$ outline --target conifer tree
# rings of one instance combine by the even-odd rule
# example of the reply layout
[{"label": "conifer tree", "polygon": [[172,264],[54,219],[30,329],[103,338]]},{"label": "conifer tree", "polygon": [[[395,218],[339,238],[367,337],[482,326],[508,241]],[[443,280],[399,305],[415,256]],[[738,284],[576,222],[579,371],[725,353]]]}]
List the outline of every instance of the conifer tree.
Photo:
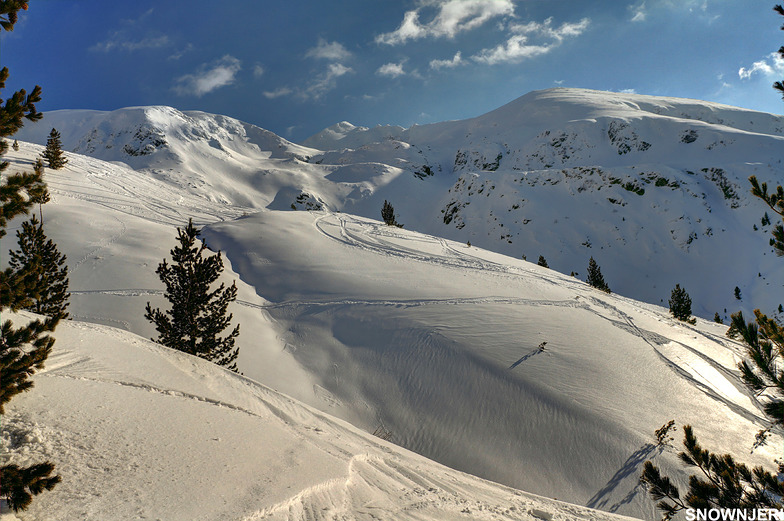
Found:
[{"label": "conifer tree", "polygon": [[384,223],[390,226],[395,226],[401,228],[404,226],[397,222],[394,209],[392,205],[386,200],[385,200],[382,207],[381,213]]},{"label": "conifer tree", "polygon": [[227,313],[229,303],[235,300],[237,292],[236,283],[227,288],[222,282],[216,290],[210,290],[210,286],[217,280],[223,269],[221,252],[208,257],[202,256],[207,246],[204,242],[198,247],[196,243],[200,231],[193,225],[192,218],[185,229],[177,228],[179,245],[170,251],[173,263],[169,265],[164,258],[156,272],[166,287],[164,294],[172,308],[164,312],[147,303],[145,317],[155,325],[160,336],[152,339],[168,347],[199,356],[237,372],[236,361],[239,349],[234,347],[235,339],[239,334],[239,324],[224,338],[218,336],[230,325],[233,315]]},{"label": "conifer tree", "polygon": [[[33,383],[30,379],[35,370],[42,369],[55,341],[45,333],[53,330],[60,318],[49,318],[45,320],[34,320],[19,328],[14,328],[11,320],[4,320],[0,326],[0,414],[5,414],[4,406],[12,397],[33,387]],[[43,201],[47,191],[43,176],[43,165],[38,161],[34,166],[33,172],[5,173],[9,165],[7,161],[0,160],[0,172],[3,176],[0,186],[0,238],[5,237],[8,220],[28,212],[36,202]],[[30,503],[32,496],[54,487],[60,480],[60,476],[50,476],[55,468],[49,461],[25,468],[10,463],[0,467],[0,494],[14,510],[24,510]],[[39,121],[43,115],[36,110],[35,103],[40,101],[41,88],[37,85],[29,95],[23,90],[16,91],[7,99],[0,98],[0,157],[7,151],[8,145],[3,138],[11,136],[22,127],[25,121]],[[0,272],[0,309],[19,310],[29,299],[27,280],[9,267]],[[19,11],[27,9],[27,0],[0,0],[0,30],[12,31]],[[0,93],[4,88],[9,75],[8,69],[4,66],[0,71]]]},{"label": "conifer tree", "polygon": [[59,132],[53,127],[48,138],[46,148],[42,154],[43,158],[47,160],[49,167],[55,170],[62,168],[68,161],[62,150],[62,146]]},{"label": "conifer tree", "polygon": [[696,324],[696,319],[691,317],[692,310],[691,309],[691,299],[687,292],[676,283],[676,287],[672,290],[670,299],[669,300],[669,310],[675,319],[692,324]]},{"label": "conifer tree", "polygon": [[663,513],[663,520],[669,520],[679,511],[689,508],[705,510],[710,509],[738,509],[750,515],[750,510],[779,507],[778,499],[784,494],[784,484],[774,475],[760,467],[751,469],[742,463],[736,462],[730,454],[718,455],[701,448],[691,427],[687,425],[684,429],[684,451],[679,453],[680,460],[687,465],[698,469],[700,474],[690,476],[688,492],[682,496],[677,488],[668,477],[662,476],[658,468],[650,461],[645,462],[640,480]]},{"label": "conifer tree", "polygon": [[14,140],[12,147],[14,151],[18,151],[20,147],[19,148],[18,140]]},{"label": "conifer tree", "polygon": [[588,268],[587,283],[591,286],[611,294],[611,290],[604,280],[600,268],[594,259],[590,257]]},{"label": "conifer tree", "polygon": [[17,511],[27,509],[32,500],[32,496],[54,488],[56,484],[60,482],[60,476],[50,476],[54,469],[54,465],[48,461],[25,468],[12,464],[2,467],[2,488],[9,507]]},{"label": "conifer tree", "polygon": [[66,256],[60,253],[55,243],[45,235],[42,223],[34,216],[28,221],[23,223],[21,230],[17,231],[19,250],[10,252],[10,267],[22,277],[27,278],[28,295],[31,301],[21,308],[53,318],[63,319],[68,317],[67,311],[69,294],[68,289],[68,269],[65,264]]},{"label": "conifer tree", "polygon": [[549,268],[548,264],[545,258],[541,255],[540,254],[537,264],[540,266],[544,267]]}]

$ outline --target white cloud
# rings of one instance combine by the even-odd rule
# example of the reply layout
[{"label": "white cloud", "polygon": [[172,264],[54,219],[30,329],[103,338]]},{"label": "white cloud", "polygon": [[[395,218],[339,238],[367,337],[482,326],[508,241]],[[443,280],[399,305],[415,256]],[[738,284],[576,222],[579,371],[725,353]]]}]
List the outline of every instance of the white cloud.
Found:
[{"label": "white cloud", "polygon": [[88,50],[98,52],[110,52],[116,50],[130,52],[146,49],[154,49],[168,46],[171,42],[167,35],[157,34],[149,32],[141,38],[137,35],[142,32],[138,28],[147,18],[153,14],[154,10],[152,7],[135,19],[126,19],[121,22],[122,28],[111,31],[108,38],[91,46]]},{"label": "white cloud", "polygon": [[258,78],[264,75],[266,71],[262,65],[258,63],[256,63],[253,68],[253,77]]},{"label": "white cloud", "polygon": [[346,49],[343,45],[338,42],[328,42],[322,38],[320,38],[317,46],[307,51],[306,57],[318,59],[323,59],[331,61],[340,61],[345,60],[351,57],[352,53]]},{"label": "white cloud", "polygon": [[[493,48],[483,50],[471,58],[478,62],[492,65],[502,63],[517,63],[526,59],[548,53],[563,42],[566,38],[579,36],[590,26],[590,20],[586,18],[577,23],[565,23],[555,29],[552,24],[552,18],[548,18],[543,23],[533,22],[522,24],[514,24],[509,28],[514,34],[503,43]],[[536,36],[541,40],[537,43],[530,43],[531,36]]]},{"label": "white cloud", "polygon": [[557,28],[552,27],[553,18],[547,18],[543,23],[535,22],[531,22],[524,24],[514,24],[510,26],[510,31],[519,34],[537,34],[543,37],[553,39],[559,43],[568,37],[578,36],[584,32],[590,24],[590,20],[586,18],[577,23],[565,23]]},{"label": "white cloud", "polygon": [[454,68],[465,63],[463,59],[460,51],[458,51],[452,59],[447,59],[439,60],[435,59],[431,61],[429,65],[431,69],[439,70],[443,68]]},{"label": "white cloud", "polygon": [[408,41],[429,37],[439,38],[444,37],[452,38],[459,33],[473,29],[482,25],[490,19],[501,16],[510,16],[514,14],[514,4],[512,0],[431,0],[424,3],[424,7],[436,7],[438,11],[436,15],[430,22],[423,24],[420,21],[421,8],[406,12],[400,26],[395,31],[378,35],[375,40],[379,44],[395,45],[402,44]]},{"label": "white cloud", "polygon": [[176,93],[182,95],[192,95],[200,97],[221,87],[234,83],[236,74],[241,70],[241,64],[239,60],[229,55],[225,55],[224,57],[210,64],[204,64],[198,69],[196,73],[182,76],[176,80],[173,88]]},{"label": "white cloud", "polygon": [[640,3],[635,5],[631,5],[627,8],[632,12],[631,21],[634,22],[642,22],[646,20],[647,16],[646,6],[646,2],[644,1]]},{"label": "white cloud", "polygon": [[115,50],[119,50],[131,52],[144,49],[153,49],[167,46],[171,43],[167,35],[151,36],[139,39],[130,39],[126,33],[122,31],[114,31],[108,39],[102,42],[99,42],[90,47],[90,51],[107,52]]},{"label": "white cloud", "polygon": [[750,68],[740,68],[738,74],[740,79],[750,79],[752,75],[759,73],[765,76],[773,77],[774,76],[781,76],[784,72],[784,59],[776,52],[770,54],[764,59],[753,63]]},{"label": "white cloud", "polygon": [[326,72],[316,78],[307,86],[305,90],[299,93],[300,96],[307,99],[317,99],[336,87],[336,80],[345,75],[354,72],[351,68],[338,63],[330,64]]},{"label": "white cloud", "polygon": [[381,66],[376,72],[377,75],[390,77],[393,78],[404,76],[406,73],[403,68],[403,63],[388,63]]},{"label": "white cloud", "polygon": [[269,99],[273,99],[277,98],[291,95],[294,91],[290,88],[286,87],[282,87],[272,91],[266,91],[262,94]]},{"label": "white cloud", "polygon": [[514,35],[504,43],[492,49],[485,49],[472,58],[476,61],[492,65],[509,62],[519,62],[525,59],[530,58],[547,53],[551,50],[552,46],[540,45],[527,45],[528,38],[524,35]]},{"label": "white cloud", "polygon": [[333,63],[328,65],[327,70],[314,78],[304,87],[291,87],[285,86],[272,91],[266,91],[262,94],[269,99],[274,99],[287,96],[299,98],[302,100],[313,100],[320,99],[323,95],[337,87],[337,79],[343,76],[354,72],[352,68],[346,66],[338,63]]}]

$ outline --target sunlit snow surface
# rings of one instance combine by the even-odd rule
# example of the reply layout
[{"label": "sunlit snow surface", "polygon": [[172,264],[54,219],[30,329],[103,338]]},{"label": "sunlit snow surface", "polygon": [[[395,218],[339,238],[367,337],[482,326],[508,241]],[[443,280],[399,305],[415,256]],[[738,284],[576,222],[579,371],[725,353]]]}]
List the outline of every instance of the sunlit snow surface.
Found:
[{"label": "sunlit snow surface", "polygon": [[[643,461],[653,459],[667,473],[685,479],[676,455],[682,433],[675,433],[673,447],[654,447],[653,431],[672,419],[693,426],[704,447],[768,467],[781,450],[780,436],[750,455],[755,433],[766,426],[759,405],[743,386],[736,368],[744,349],[724,336],[727,327],[699,320],[696,327],[672,320],[665,308],[595,291],[575,278],[455,240],[387,226],[368,218],[330,210],[293,212],[263,209],[290,188],[286,175],[325,189],[334,182],[361,182],[356,166],[329,168],[295,158],[312,150],[276,141],[275,154],[257,148],[255,161],[266,161],[267,174],[251,175],[250,167],[221,172],[214,157],[177,156],[182,164],[136,167],[71,153],[65,170],[46,172],[52,199],[43,209],[47,233],[69,257],[72,321],[58,327],[55,350],[32,391],[10,402],[3,424],[3,452],[22,464],[51,458],[65,481],[35,500],[28,519],[538,519],[605,518],[609,515],[534,497],[527,493],[648,519],[659,516],[638,481]],[[193,216],[211,249],[223,251],[226,261],[225,281],[238,280],[239,297],[231,309],[241,328],[240,377],[140,339],[155,334],[143,317],[144,304],[165,305],[155,268],[174,245],[175,229]],[[368,191],[426,186],[401,167],[374,166]],[[43,148],[22,142],[20,152],[8,151],[12,169],[27,168]],[[223,145],[228,158],[242,155],[225,145],[241,131],[232,123]],[[340,185],[329,194],[335,201],[361,187]],[[379,428],[390,434],[391,445],[367,434]],[[15,220],[2,250],[13,248]],[[456,472],[463,471],[504,485],[496,485]]]}]

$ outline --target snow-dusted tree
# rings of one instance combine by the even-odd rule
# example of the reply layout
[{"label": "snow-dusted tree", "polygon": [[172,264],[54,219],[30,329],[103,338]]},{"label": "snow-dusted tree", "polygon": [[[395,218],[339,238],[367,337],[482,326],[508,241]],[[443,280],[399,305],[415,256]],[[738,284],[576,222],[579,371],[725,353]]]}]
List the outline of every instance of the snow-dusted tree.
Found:
[{"label": "snow-dusted tree", "polygon": [[236,283],[227,288],[222,282],[217,289],[211,290],[210,286],[217,280],[224,268],[220,252],[209,257],[203,256],[207,244],[197,245],[198,230],[190,219],[186,229],[177,228],[179,245],[170,251],[173,263],[169,265],[165,259],[158,267],[156,272],[166,287],[164,295],[172,307],[166,312],[153,308],[147,303],[145,317],[154,324],[159,334],[158,338],[153,340],[172,348],[207,359],[237,372],[236,360],[240,349],[234,345],[240,329],[238,324],[225,338],[219,336],[229,325],[234,315],[227,313],[229,303],[235,300],[237,292]]},{"label": "snow-dusted tree", "polygon": [[679,284],[676,284],[676,287],[672,290],[670,299],[669,300],[669,310],[675,319],[692,324],[696,324],[696,318],[691,317],[692,312],[691,305],[692,301],[685,289],[681,288]]},{"label": "snow-dusted tree", "polygon": [[611,294],[611,290],[604,280],[600,268],[596,262],[593,257],[590,257],[588,268],[587,283],[591,286]]},{"label": "snow-dusted tree", "polygon": [[56,170],[62,168],[68,161],[62,149],[60,134],[54,127],[50,133],[48,138],[46,147],[41,156],[48,161],[49,167]]},{"label": "snow-dusted tree", "polygon": [[67,311],[69,294],[68,289],[69,281],[65,255],[60,253],[55,243],[45,235],[42,223],[34,216],[30,220],[23,223],[21,229],[17,231],[19,250],[10,252],[9,266],[25,280],[30,302],[21,308],[53,318],[58,317],[62,319],[69,317]]},{"label": "snow-dusted tree", "polygon": [[382,207],[381,214],[383,220],[386,224],[390,226],[394,226],[402,228],[404,226],[397,222],[394,209],[392,205],[386,200],[385,200]]},{"label": "snow-dusted tree", "polygon": [[[34,320],[19,328],[14,328],[11,320],[5,320],[0,327],[0,415],[5,412],[4,406],[12,397],[33,387],[33,382],[29,379],[35,371],[42,368],[52,348],[54,339],[45,333],[54,329],[60,318],[50,318],[45,320]],[[34,166],[33,172],[5,173],[9,165],[8,161],[0,161],[0,172],[3,176],[0,186],[0,238],[6,235],[6,227],[9,220],[21,214],[26,214],[38,202],[44,201],[47,192],[43,177],[43,165],[38,161]],[[61,480],[59,476],[51,476],[54,466],[49,461],[25,469],[11,463],[0,468],[0,494],[14,510],[24,510],[29,504],[33,495],[52,488]],[[43,115],[36,110],[35,104],[40,100],[41,88],[37,85],[29,95],[23,90],[16,91],[7,99],[0,98],[0,156],[7,151],[8,145],[3,138],[11,136],[23,126],[24,120],[39,121]],[[28,281],[10,267],[0,271],[0,310],[19,310],[30,300]],[[18,10],[27,10],[27,0],[1,0],[0,5],[0,30],[11,31],[16,23]],[[8,69],[4,67],[0,71],[0,91],[4,90],[9,74]]]}]

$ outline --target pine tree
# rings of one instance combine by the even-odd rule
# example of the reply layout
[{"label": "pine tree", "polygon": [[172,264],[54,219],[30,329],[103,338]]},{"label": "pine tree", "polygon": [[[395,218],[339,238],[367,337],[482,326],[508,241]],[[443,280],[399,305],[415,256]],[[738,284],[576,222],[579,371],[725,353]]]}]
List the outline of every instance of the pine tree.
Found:
[{"label": "pine tree", "polygon": [[684,429],[684,451],[679,453],[680,460],[687,465],[698,469],[701,475],[690,475],[688,492],[683,496],[668,477],[662,476],[658,468],[650,461],[645,462],[640,480],[663,513],[663,520],[669,520],[679,511],[689,508],[704,510],[709,509],[739,509],[746,512],[757,509],[779,507],[778,499],[784,494],[784,484],[774,475],[760,467],[750,469],[745,465],[734,460],[730,454],[718,455],[701,448],[691,427],[687,425]]},{"label": "pine tree", "polygon": [[669,300],[669,310],[675,319],[692,324],[696,324],[696,319],[691,317],[692,310],[691,309],[691,299],[687,292],[676,283],[676,287],[672,290],[670,299]]},{"label": "pine tree", "polygon": [[171,309],[164,312],[159,309],[154,309],[147,303],[145,317],[154,323],[159,334],[158,338],[153,340],[171,348],[204,358],[237,372],[236,361],[239,349],[234,347],[235,339],[239,334],[239,324],[223,339],[218,336],[231,322],[233,315],[227,313],[228,304],[236,299],[237,290],[235,282],[227,289],[223,283],[216,289],[211,291],[210,287],[218,278],[223,269],[221,253],[207,257],[202,256],[207,244],[195,245],[200,231],[195,228],[191,219],[185,229],[177,228],[179,245],[170,251],[173,264],[169,265],[164,258],[156,272],[166,287],[164,295],[171,305]]},{"label": "pine tree", "polygon": [[20,147],[19,148],[18,140],[14,140],[12,147],[14,151],[18,151]]},{"label": "pine tree", "polygon": [[67,311],[69,294],[68,289],[68,269],[65,264],[66,256],[60,253],[54,242],[46,237],[42,223],[34,216],[28,221],[23,223],[21,230],[17,231],[19,250],[10,252],[10,267],[22,277],[28,279],[27,285],[30,303],[21,308],[53,318],[58,317],[62,319],[69,317]]},{"label": "pine tree", "polygon": [[734,296],[736,300],[741,300],[741,291],[739,287],[737,285],[734,289]]},{"label": "pine tree", "polygon": [[722,318],[721,317],[718,312],[715,312],[713,321],[716,323],[721,324],[723,324],[724,323]]},{"label": "pine tree", "polygon": [[[774,89],[782,93],[782,97],[784,100],[784,84],[780,81],[776,81],[773,85]],[[784,9],[781,5],[777,5],[772,9],[783,16],[784,16]],[[784,45],[778,51],[779,57],[784,59]],[[781,29],[784,30],[784,24]]]},{"label": "pine tree", "polygon": [[594,259],[590,257],[588,269],[587,283],[591,286],[606,292],[611,293],[610,289],[604,280],[600,268]]},{"label": "pine tree", "polygon": [[394,209],[392,205],[386,200],[385,200],[382,207],[381,213],[384,223],[390,226],[394,226],[402,228],[404,226],[397,222]]},{"label": "pine tree", "polygon": [[537,264],[540,266],[547,268],[549,268],[548,264],[545,258],[541,255],[540,254]]},{"label": "pine tree", "polygon": [[3,493],[7,500],[8,506],[16,511],[27,509],[32,500],[32,496],[53,488],[61,480],[60,476],[49,477],[55,468],[49,461],[26,468],[22,468],[13,464],[7,465],[2,468],[2,479]]},{"label": "pine tree", "polygon": [[[5,414],[4,406],[12,397],[33,387],[30,377],[39,369],[43,368],[55,340],[45,333],[53,330],[59,319],[49,318],[45,320],[34,320],[19,328],[14,328],[11,320],[5,320],[0,327],[0,414]],[[0,238],[5,236],[8,221],[16,216],[27,213],[36,203],[44,200],[47,193],[42,163],[36,162],[32,172],[20,172],[4,176],[0,185]],[[11,463],[0,467],[0,493],[14,510],[24,510],[29,504],[32,496],[54,487],[60,480],[59,475],[51,476],[54,466],[48,461],[24,469]],[[0,157],[7,152],[8,145],[3,138],[11,136],[24,125],[24,121],[39,121],[43,115],[36,110],[35,103],[40,101],[41,88],[37,85],[29,95],[23,90],[16,91],[7,99],[0,98]],[[10,267],[0,271],[0,309],[18,310],[30,299],[28,281]],[[27,10],[27,2],[22,0],[1,0],[0,5],[0,30],[11,31],[16,23],[18,10]],[[4,66],[0,71],[0,91],[4,90],[9,74],[8,69]],[[0,161],[0,173],[4,173],[10,164],[6,161]]]},{"label": "pine tree", "polygon": [[41,156],[48,161],[49,167],[55,170],[62,168],[68,161],[63,152],[60,137],[60,133],[53,127],[48,138],[46,147]]}]

